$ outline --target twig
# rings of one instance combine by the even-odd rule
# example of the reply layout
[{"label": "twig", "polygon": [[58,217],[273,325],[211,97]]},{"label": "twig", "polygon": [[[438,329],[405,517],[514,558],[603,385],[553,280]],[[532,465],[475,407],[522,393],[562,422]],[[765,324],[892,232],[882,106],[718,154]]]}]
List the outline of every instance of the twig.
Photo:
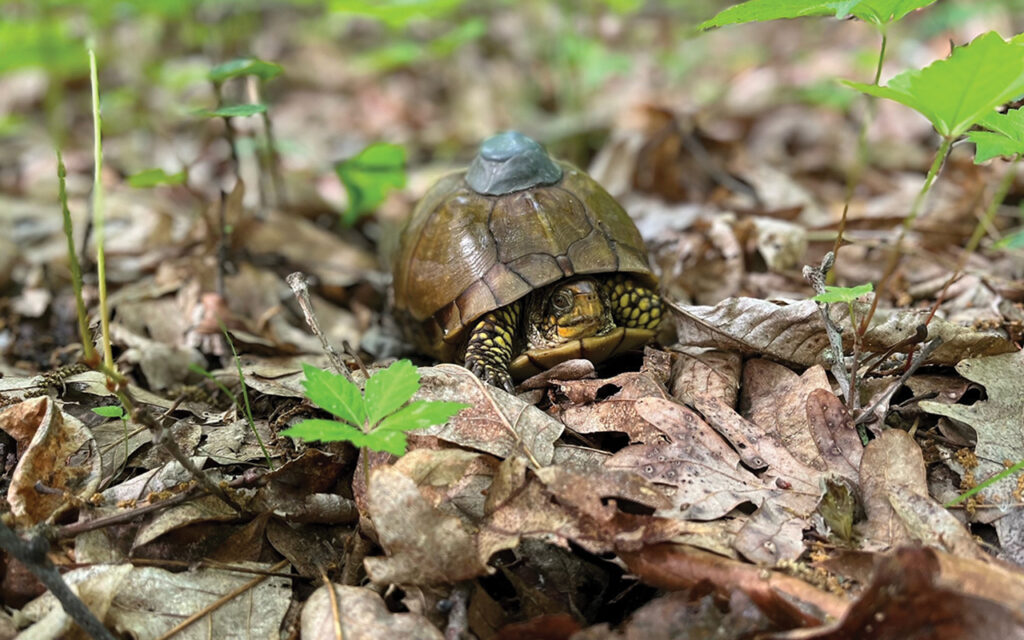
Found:
[{"label": "twig", "polygon": [[292,289],[301,308],[306,322],[313,334],[317,336],[335,371],[351,382],[354,382],[350,371],[343,362],[334,348],[327,339],[321,328],[312,306],[308,291],[308,285],[305,275],[301,272],[295,272],[286,276],[286,280]]},{"label": "twig", "polygon": [[57,599],[66,613],[94,640],[115,640],[115,638],[77,595],[68,586],[57,569],[47,556],[49,545],[45,538],[36,534],[27,540],[23,540],[0,520],[0,547],[24,564]]},{"label": "twig", "polygon": [[[892,383],[885,393],[881,394],[870,407],[865,408],[863,412],[856,418],[855,423],[860,433],[861,426],[870,421],[876,409],[883,401],[887,401],[897,389],[905,383],[927,359],[929,355],[935,351],[943,342],[942,338],[936,338],[923,345],[918,356],[907,368],[900,376],[899,379]],[[862,434],[862,441],[865,435]]]},{"label": "twig", "polygon": [[[841,392],[849,407],[852,396],[852,388],[850,375],[846,368],[842,338],[842,332],[830,317],[830,308],[829,303],[818,301],[817,305],[823,320],[830,345],[831,363],[831,371],[839,384]],[[817,295],[825,293],[825,284],[827,276],[834,263],[834,253],[830,251],[824,256],[820,267],[805,266],[802,273]],[[850,322],[852,327],[854,321],[851,315]]]}]

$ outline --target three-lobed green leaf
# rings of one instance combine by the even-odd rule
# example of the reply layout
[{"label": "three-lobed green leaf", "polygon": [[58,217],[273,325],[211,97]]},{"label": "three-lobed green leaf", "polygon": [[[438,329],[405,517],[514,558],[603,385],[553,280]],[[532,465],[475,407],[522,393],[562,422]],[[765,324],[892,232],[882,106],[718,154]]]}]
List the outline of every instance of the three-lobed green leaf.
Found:
[{"label": "three-lobed green leaf", "polygon": [[303,382],[307,397],[320,407],[338,417],[341,421],[318,419],[305,420],[281,432],[289,437],[323,441],[347,441],[356,446],[401,455],[406,451],[407,440],[404,432],[424,428],[447,421],[462,409],[471,405],[456,402],[410,401],[420,387],[418,370],[407,360],[401,360],[369,377],[365,386],[365,394],[353,383],[344,377],[304,364],[303,368],[306,378]]},{"label": "three-lobed green leaf", "polygon": [[347,225],[352,225],[363,215],[373,210],[382,203],[391,189],[404,187],[406,182],[406,152],[403,146],[385,143],[375,143],[366,148],[358,154],[335,165],[335,170],[348,195],[349,205],[343,216],[343,222]]},{"label": "three-lobed green leaf", "polygon": [[891,99],[914,109],[929,119],[937,131],[946,138],[954,138],[961,135],[999,105],[1024,95],[1024,46],[1006,41],[994,31],[976,37],[969,45],[956,48],[948,58],[936,61],[924,69],[907,71],[893,78],[886,86],[844,81],[848,85],[870,95]]}]

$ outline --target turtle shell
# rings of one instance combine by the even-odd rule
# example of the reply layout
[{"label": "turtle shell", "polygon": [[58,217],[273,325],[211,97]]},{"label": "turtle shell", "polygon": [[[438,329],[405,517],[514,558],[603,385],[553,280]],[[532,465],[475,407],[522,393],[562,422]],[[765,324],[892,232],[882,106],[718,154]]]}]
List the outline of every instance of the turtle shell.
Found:
[{"label": "turtle shell", "polygon": [[480,194],[467,184],[465,172],[449,175],[433,186],[418,204],[401,236],[394,266],[394,301],[396,317],[418,349],[441,360],[451,361],[461,356],[468,335],[467,327],[484,314],[518,300],[538,288],[575,275],[623,272],[634,274],[645,284],[656,285],[640,234],[626,212],[598,183],[574,166],[561,161],[562,177],[556,182],[499,195]]}]

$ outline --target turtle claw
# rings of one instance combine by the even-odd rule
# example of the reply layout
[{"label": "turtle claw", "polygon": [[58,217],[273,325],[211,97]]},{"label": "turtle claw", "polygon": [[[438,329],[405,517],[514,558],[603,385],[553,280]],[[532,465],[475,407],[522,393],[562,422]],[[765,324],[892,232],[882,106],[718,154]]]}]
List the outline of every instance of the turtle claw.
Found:
[{"label": "turtle claw", "polygon": [[476,361],[469,364],[468,368],[478,378],[488,384],[504,390],[509,393],[515,394],[514,385],[508,372],[496,369],[488,366],[484,362]]}]

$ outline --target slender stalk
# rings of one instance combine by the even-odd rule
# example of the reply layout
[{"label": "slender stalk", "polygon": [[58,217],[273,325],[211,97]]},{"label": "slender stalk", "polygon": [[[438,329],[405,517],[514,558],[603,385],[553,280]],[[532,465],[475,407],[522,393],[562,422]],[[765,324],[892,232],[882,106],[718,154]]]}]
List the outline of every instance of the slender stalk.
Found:
[{"label": "slender stalk", "polygon": [[901,254],[901,248],[907,232],[911,227],[919,214],[924,201],[943,165],[945,159],[949,153],[953,140],[952,138],[944,138],[934,158],[921,189],[915,198],[911,210],[904,219],[899,235],[889,253],[883,275],[876,289],[876,294],[873,298],[870,308],[862,320],[858,330],[862,334],[866,331],[877,309],[878,301],[885,292],[888,284],[897,267]]},{"label": "slender stalk", "polygon": [[104,363],[109,370],[114,368],[110,338],[109,321],[109,310],[107,304],[107,291],[105,275],[104,225],[105,221],[103,192],[101,179],[102,163],[101,120],[96,59],[94,50],[90,48],[88,52],[89,57],[94,131],[94,179],[92,199],[93,221],[97,255],[97,269],[99,293],[99,300]]},{"label": "slender stalk", "polygon": [[82,292],[82,283],[81,266],[74,246],[73,233],[73,226],[67,202],[66,181],[66,170],[61,153],[58,148],[57,153],[57,165],[59,184],[59,198],[62,210],[64,233],[67,241],[69,265],[76,302],[76,308],[80,337],[83,347],[83,360],[88,363],[96,364],[96,350],[88,328],[87,313]]},{"label": "slender stalk", "polygon": [[[845,191],[844,204],[838,229],[832,252],[837,256],[841,246],[847,222],[849,208],[856,185],[860,182],[863,173],[869,162],[868,132],[876,112],[876,102],[872,97],[865,95],[866,107],[858,136],[856,161],[848,173]],[[879,54],[872,84],[878,85],[882,73],[887,45],[887,34],[883,31],[881,39]],[[831,271],[826,277],[829,283],[834,282],[834,275]]]}]

